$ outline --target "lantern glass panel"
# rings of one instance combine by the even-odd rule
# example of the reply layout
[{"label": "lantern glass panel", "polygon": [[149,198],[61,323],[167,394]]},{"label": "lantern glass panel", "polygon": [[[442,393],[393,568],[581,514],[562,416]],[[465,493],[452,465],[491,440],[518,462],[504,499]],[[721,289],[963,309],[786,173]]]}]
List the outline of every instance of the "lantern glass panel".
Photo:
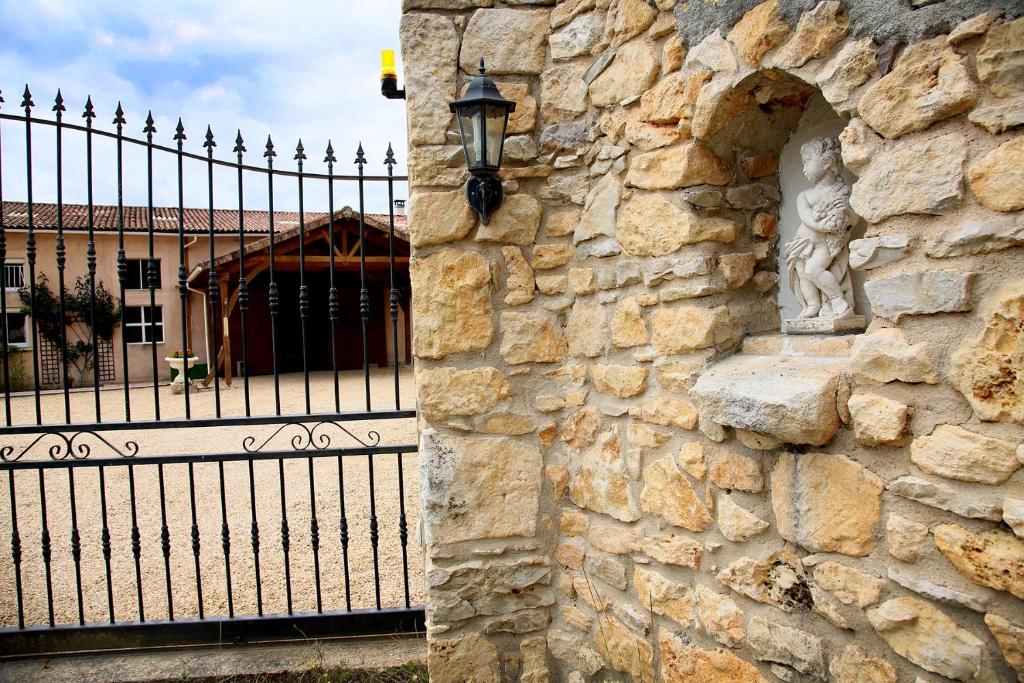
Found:
[{"label": "lantern glass panel", "polygon": [[495,169],[500,168],[504,137],[508,114],[508,110],[503,106],[487,105],[486,110],[486,150],[487,154],[486,165]]},{"label": "lantern glass panel", "polygon": [[484,123],[480,107],[475,105],[461,108],[457,115],[467,164],[471,170],[484,166]]}]

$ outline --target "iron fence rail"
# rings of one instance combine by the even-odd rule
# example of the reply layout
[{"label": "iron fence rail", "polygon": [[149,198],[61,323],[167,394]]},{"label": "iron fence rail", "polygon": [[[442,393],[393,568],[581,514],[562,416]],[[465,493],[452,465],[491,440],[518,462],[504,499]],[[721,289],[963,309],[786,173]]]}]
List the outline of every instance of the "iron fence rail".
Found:
[{"label": "iron fence rail", "polygon": [[[61,650],[229,641],[305,635],[334,635],[423,630],[424,610],[413,603],[410,587],[405,461],[418,450],[415,444],[383,443],[377,430],[358,436],[348,427],[372,420],[392,424],[415,417],[416,411],[401,408],[399,341],[399,279],[396,270],[394,183],[408,178],[393,173],[396,160],[390,144],[385,157],[386,175],[364,175],[367,160],[361,143],[354,156],[355,175],[335,174],[337,158],[330,142],[325,151],[326,174],[305,171],[306,152],[300,140],[294,151],[295,171],[275,167],[276,147],[268,135],[261,166],[245,164],[246,146],[239,130],[233,145],[234,162],[214,157],[216,141],[209,126],[203,138],[204,154],[185,151],[186,131],[179,118],[170,146],[159,143],[152,112],[146,118],[142,139],[125,135],[127,121],[120,103],[115,110],[113,132],[93,127],[96,109],[88,98],[81,125],[64,121],[65,105],[59,90],[52,106],[53,120],[32,116],[35,103],[26,85],[19,115],[0,112],[0,121],[23,126],[27,209],[25,298],[31,326],[33,381],[29,422],[13,419],[10,348],[3,344],[4,424],[0,426],[0,476],[6,472],[12,570],[17,626],[0,629],[0,654],[15,655]],[[143,147],[146,160],[146,264],[141,275],[149,306],[155,308],[160,279],[155,260],[154,153],[174,155],[177,186],[177,287],[182,352],[191,348],[184,195],[184,159],[206,164],[208,262],[206,307],[214,416],[194,415],[191,382],[183,383],[183,417],[172,416],[162,403],[155,315],[142,319],[152,381],[141,387],[127,380],[130,358],[126,334],[121,335],[123,418],[105,419],[100,362],[92,362],[91,421],[73,420],[71,385],[66,325],[59,324],[58,365],[63,420],[45,421],[41,387],[37,229],[33,205],[33,127],[55,127],[57,319],[63,323],[70,311],[65,289],[69,261],[64,210],[64,133],[84,134],[87,207],[85,263],[91,349],[110,343],[98,330],[97,230],[95,213],[93,139],[98,136],[116,141],[116,266],[121,329],[125,326],[126,286],[129,274],[125,242],[124,145]],[[244,173],[265,174],[269,222],[266,300],[274,406],[271,414],[255,413],[250,376],[252,341],[251,257],[247,253]],[[370,368],[370,308],[364,183],[386,182],[389,197],[385,307],[393,353],[393,407],[374,409]],[[359,198],[358,221],[359,296],[357,310],[344,310],[336,277],[334,193],[336,182],[356,183]],[[236,170],[238,267],[236,294],[224,301],[214,238],[225,234],[215,227],[214,167]],[[380,467],[394,460],[399,508],[395,523],[402,562],[400,599],[393,605],[382,599],[378,486]],[[326,184],[329,273],[326,310],[313,311],[307,269],[305,200],[312,180]],[[256,428],[269,427],[269,435],[248,434],[239,445],[210,453],[161,453],[140,455],[139,437],[155,430]],[[298,206],[298,286],[295,300],[284,301],[277,262],[281,236],[274,223],[275,179],[295,183]],[[309,527],[302,535],[312,564],[315,611],[297,613],[293,599],[294,520],[296,490],[286,485],[286,465],[305,462],[303,488]],[[317,313],[328,317],[329,347],[333,411],[315,408],[311,399],[310,322]],[[283,334],[299,337],[304,410],[294,414],[283,410],[279,353]],[[227,318],[236,304],[241,333],[242,414],[224,414],[221,381],[230,382],[230,351],[225,350]],[[359,540],[351,534],[352,511],[346,507],[346,462],[365,462],[368,537]],[[373,607],[353,609],[349,546],[367,540],[372,557]],[[362,410],[343,410],[338,349],[361,345]],[[329,528],[340,543],[344,600],[329,601],[323,592],[322,536]],[[63,623],[54,607],[54,556],[65,550],[73,568],[75,618]],[[273,545],[284,572],[285,608],[282,613],[266,613],[262,561]],[[83,585],[97,579],[88,575],[83,553],[90,549],[101,552],[104,618],[94,620]],[[276,465],[277,531],[267,530],[255,468]],[[84,535],[82,490],[85,475],[98,490],[99,530],[93,537]],[[127,552],[134,577],[134,610],[124,615],[114,570]],[[38,522],[42,577],[23,574],[30,541],[21,530],[28,519]],[[154,596],[143,579],[144,560],[157,542],[162,563],[162,595]],[[28,580],[40,579],[46,607],[44,623],[34,623],[24,608]],[[172,568],[176,542],[191,552],[192,576],[185,587]],[[226,614],[209,613],[203,590],[222,582]],[[0,264],[8,260],[8,228],[4,216],[2,167],[0,163]],[[168,477],[171,468],[187,468],[187,496],[173,498]],[[231,510],[243,505],[250,533],[240,552]],[[64,549],[56,547],[50,530],[56,518],[71,525]],[[114,483],[127,477],[127,510],[114,509]],[[282,329],[280,318],[284,305],[298,310],[298,329]],[[214,579],[202,559],[212,552],[221,555],[224,573]],[[358,316],[359,339],[345,339],[338,321]],[[242,551],[249,556],[253,580],[232,575]],[[132,415],[132,403],[151,392],[151,416]],[[246,590],[255,595],[255,614],[239,613],[237,600]],[[213,492],[197,479],[197,468],[216,465]],[[324,488],[338,495],[337,510],[317,508]],[[244,464],[240,493],[224,467]],[[0,295],[3,340],[8,340],[7,297]],[[190,523],[187,535],[171,534],[180,513]],[[207,521],[220,519],[219,538],[202,533]],[[131,526],[126,543],[111,533],[119,523]],[[195,617],[175,612],[183,601],[192,601]],[[335,461],[337,474],[324,478],[323,466]],[[159,509],[159,529],[143,528]],[[291,449],[277,449],[281,438],[290,439]],[[0,126],[0,162],[3,158],[4,126]]]}]

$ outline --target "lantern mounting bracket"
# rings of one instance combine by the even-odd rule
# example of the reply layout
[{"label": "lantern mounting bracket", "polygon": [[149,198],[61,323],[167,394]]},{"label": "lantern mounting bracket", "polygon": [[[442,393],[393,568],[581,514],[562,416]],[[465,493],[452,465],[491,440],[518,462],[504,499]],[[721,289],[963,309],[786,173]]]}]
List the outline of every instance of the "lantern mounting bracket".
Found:
[{"label": "lantern mounting bracket", "polygon": [[491,176],[484,177],[471,177],[466,185],[466,191],[467,201],[471,208],[478,214],[483,225],[488,225],[490,217],[501,205],[503,198],[503,190],[501,182],[497,177]]}]

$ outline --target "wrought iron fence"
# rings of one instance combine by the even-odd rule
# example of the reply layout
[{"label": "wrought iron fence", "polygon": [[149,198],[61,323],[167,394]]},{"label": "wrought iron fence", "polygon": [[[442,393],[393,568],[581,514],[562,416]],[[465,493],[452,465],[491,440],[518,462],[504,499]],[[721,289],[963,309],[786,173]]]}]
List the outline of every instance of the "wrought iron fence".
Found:
[{"label": "wrought iron fence", "polygon": [[[0,581],[12,588],[0,602],[0,652],[13,655],[61,650],[422,630],[425,617],[410,578],[409,526],[416,499],[407,502],[406,470],[415,457],[414,410],[403,408],[399,321],[409,316],[402,235],[394,212],[395,157],[389,145],[385,158],[387,176],[366,175],[363,145],[355,153],[353,175],[335,174],[335,149],[327,143],[325,174],[305,172],[306,150],[298,142],[293,171],[275,167],[276,148],[268,136],[261,166],[245,164],[246,147],[240,132],[233,142],[234,161],[215,158],[214,132],[206,128],[202,155],[186,151],[186,131],[179,118],[171,146],[159,144],[152,114],[146,118],[143,140],[126,135],[127,118],[118,104],[111,132],[94,127],[95,107],[86,101],[83,126],[64,121],[66,106],[58,91],[49,120],[33,116],[33,97],[26,86],[19,115],[0,111],[0,157],[10,129],[22,129],[26,162],[24,220],[13,221],[0,185],[0,261],[7,265],[11,235],[24,233],[24,288],[30,327],[31,389],[20,396],[11,391],[12,354],[3,349],[4,426],[0,427],[0,472],[6,472],[10,556],[0,564]],[[120,341],[90,367],[91,388],[73,390],[65,320],[71,307],[65,287],[72,261],[84,256],[89,303],[84,312],[94,350],[105,345],[97,315],[98,268],[105,257],[94,200],[93,141],[98,136],[116,142],[116,299]],[[44,341],[39,314],[40,227],[33,195],[33,128],[55,128],[54,258],[59,323]],[[209,369],[204,385],[184,380],[179,398],[169,393],[158,351],[165,337],[179,342],[186,356],[196,340],[190,322],[197,281],[207,283],[201,311],[208,322]],[[180,330],[154,315],[161,278],[157,258],[158,216],[175,222]],[[82,219],[71,228],[64,199],[64,134],[84,134],[87,201]],[[145,149],[147,199],[141,231],[127,221],[123,192],[126,144]],[[226,255],[215,248],[224,235],[223,212],[215,207],[214,167],[233,169],[237,176],[237,250]],[[146,237],[146,257],[136,276],[144,298],[138,343],[130,343],[126,331],[129,275],[126,234]],[[154,154],[172,154],[177,167],[177,208],[154,207]],[[255,231],[244,206],[245,180],[253,173],[266,179],[266,225]],[[184,161],[205,163],[208,201],[204,210],[186,209]],[[296,183],[298,228],[275,226],[274,181]],[[189,225],[198,211],[205,215],[208,260],[189,270],[186,239],[201,234]],[[387,183],[389,214],[373,218],[364,208],[364,183]],[[358,212],[334,210],[337,183],[354,183],[359,197]],[[327,195],[327,216],[303,208],[312,181]],[[370,369],[376,344],[389,340],[394,357],[386,371]],[[341,358],[355,348],[360,356],[358,397]],[[241,398],[231,381],[232,340],[240,336]],[[296,346],[302,363],[293,376],[282,367],[282,346]],[[136,347],[144,349],[151,379],[141,383],[128,380],[140,357]],[[121,387],[103,387],[114,354],[120,355]],[[387,340],[370,324],[373,301],[382,303]],[[266,376],[250,375],[251,359],[261,353],[270,359]],[[346,297],[342,272],[358,273],[358,297]],[[86,235],[84,255],[67,248],[71,233]],[[368,262],[384,288],[379,300],[371,296]],[[345,220],[359,230],[352,246],[337,226]],[[301,375],[301,395],[293,411],[288,389]],[[4,339],[8,339],[8,297],[0,295]],[[298,277],[297,287],[284,286],[284,263]],[[328,253],[310,254],[317,229]],[[221,575],[211,578],[211,554],[223,563]],[[42,390],[54,371],[60,392]],[[256,277],[268,279],[265,291],[252,289]],[[328,363],[313,362],[326,345]],[[43,347],[55,348],[57,369]],[[313,282],[314,264],[327,270]],[[208,550],[211,534],[219,550]]]}]

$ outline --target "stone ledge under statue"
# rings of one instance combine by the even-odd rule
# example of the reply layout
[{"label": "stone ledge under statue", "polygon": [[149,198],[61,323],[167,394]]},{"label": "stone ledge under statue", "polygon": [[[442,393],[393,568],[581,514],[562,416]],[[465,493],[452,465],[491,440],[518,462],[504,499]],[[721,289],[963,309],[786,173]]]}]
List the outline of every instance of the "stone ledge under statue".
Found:
[{"label": "stone ledge under statue", "polygon": [[849,242],[851,231],[857,219],[849,204],[851,189],[842,178],[842,163],[839,140],[820,136],[805,143],[800,149],[804,174],[814,185],[797,196],[797,208],[800,224],[792,240],[785,246],[783,253],[788,265],[789,281],[802,310],[796,318],[783,320],[783,331],[788,334],[824,334],[862,331],[865,327],[865,317],[856,313],[849,263]]}]

